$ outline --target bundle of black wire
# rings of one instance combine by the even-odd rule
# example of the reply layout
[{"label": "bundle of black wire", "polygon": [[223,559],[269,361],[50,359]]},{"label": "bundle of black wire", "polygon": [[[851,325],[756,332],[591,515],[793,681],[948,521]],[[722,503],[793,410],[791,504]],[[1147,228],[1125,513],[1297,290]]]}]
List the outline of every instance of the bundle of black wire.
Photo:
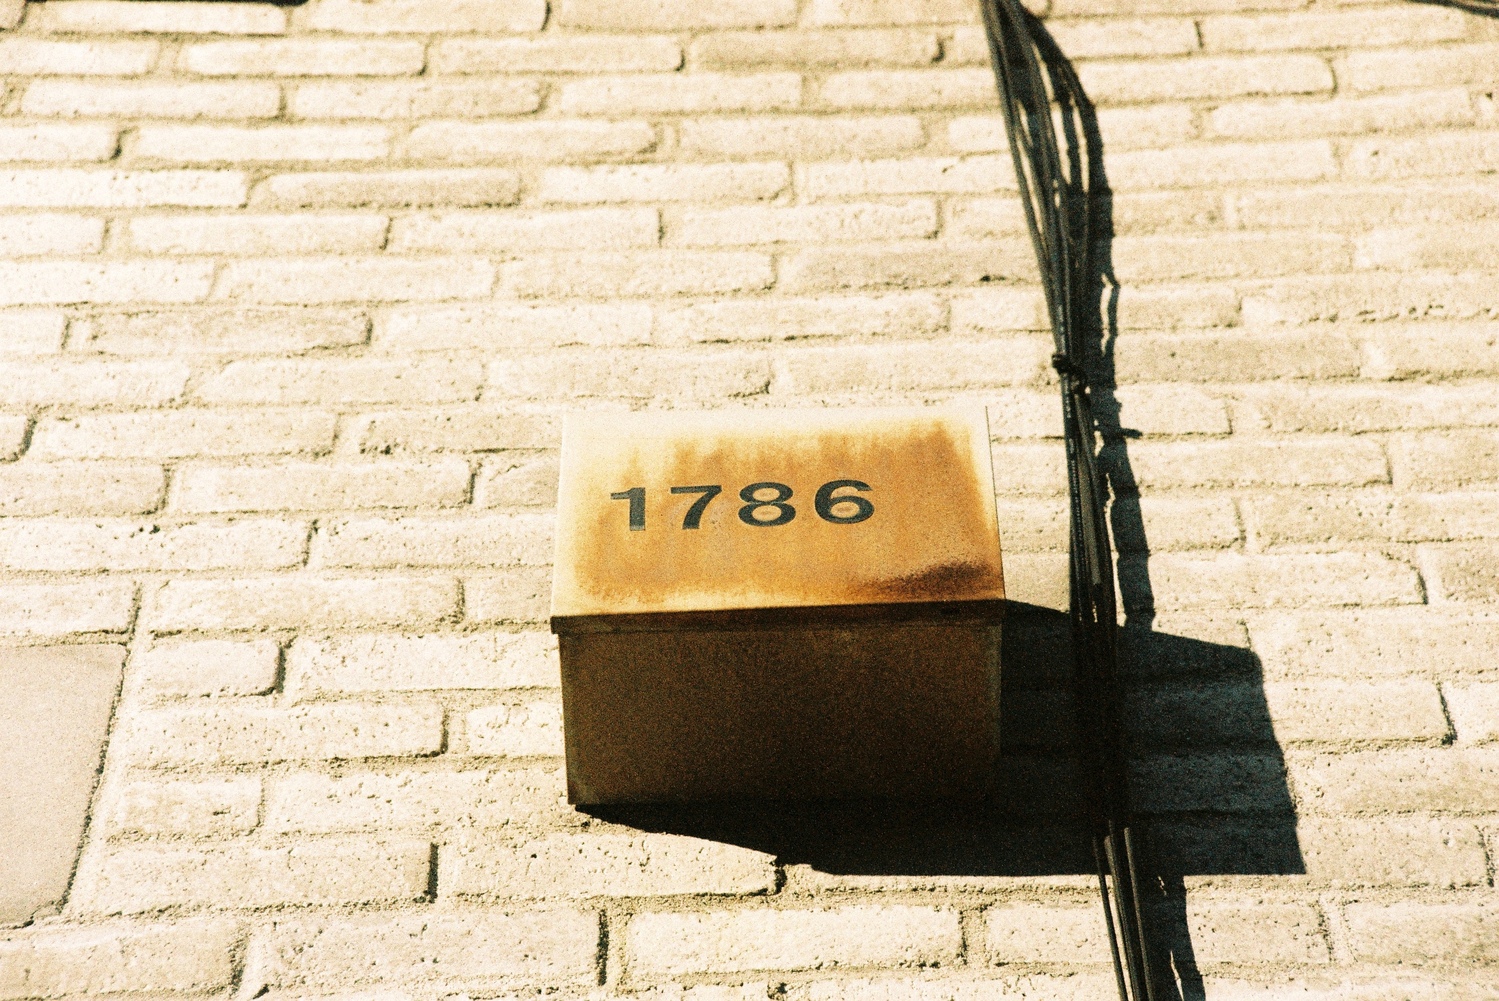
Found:
[{"label": "bundle of black wire", "polygon": [[1054,337],[1053,363],[1060,383],[1070,498],[1070,597],[1080,771],[1118,989],[1122,1001],[1155,1001],[1144,909],[1141,905],[1137,837],[1132,827],[1121,738],[1117,680],[1117,632],[1114,575],[1101,483],[1095,460],[1095,431],[1085,371],[1088,334],[1100,320],[1092,249],[1101,198],[1105,197],[1096,143],[1090,143],[1083,112],[1088,101],[1069,65],[1055,53],[1043,27],[1017,0],[980,0],[1021,196],[1038,263]]}]

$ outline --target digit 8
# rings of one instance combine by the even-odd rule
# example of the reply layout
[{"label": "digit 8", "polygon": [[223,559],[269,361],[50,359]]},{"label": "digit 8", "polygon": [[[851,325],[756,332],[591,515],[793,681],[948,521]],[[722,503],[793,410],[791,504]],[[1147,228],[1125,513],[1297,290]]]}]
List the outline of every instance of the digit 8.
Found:
[{"label": "digit 8", "polygon": [[[793,496],[793,489],[787,485],[771,481],[752,483],[739,492],[740,499],[746,502],[739,510],[738,515],[741,522],[754,527],[773,527],[786,524],[793,520],[796,514],[795,508],[786,502]],[[765,520],[757,519],[754,514],[756,510],[765,507],[774,507],[779,511],[775,519]],[[757,500],[754,494],[763,490],[776,490],[776,496],[769,500]]]}]

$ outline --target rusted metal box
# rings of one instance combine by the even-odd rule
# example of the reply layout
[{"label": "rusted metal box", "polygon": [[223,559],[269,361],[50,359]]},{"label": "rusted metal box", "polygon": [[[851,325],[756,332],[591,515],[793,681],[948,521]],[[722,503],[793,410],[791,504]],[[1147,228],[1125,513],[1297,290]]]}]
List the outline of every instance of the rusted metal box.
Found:
[{"label": "rusted metal box", "polygon": [[999,631],[1004,592],[986,416],[980,408],[603,413],[570,416],[564,424],[551,621],[560,645],[569,801],[580,804],[963,795],[982,791],[998,751]]}]

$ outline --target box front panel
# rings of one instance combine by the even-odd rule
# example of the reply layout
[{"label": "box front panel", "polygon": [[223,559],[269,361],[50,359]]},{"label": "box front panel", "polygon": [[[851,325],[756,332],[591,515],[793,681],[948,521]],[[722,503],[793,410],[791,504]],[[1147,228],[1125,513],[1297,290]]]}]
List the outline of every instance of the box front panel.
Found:
[{"label": "box front panel", "polygon": [[637,803],[748,799],[790,799],[978,795],[986,789],[998,751],[998,626],[969,623],[957,625],[879,625],[751,631],[591,633],[560,636],[570,801],[584,804]]},{"label": "box front panel", "polygon": [[835,411],[831,410],[589,415],[569,419],[564,439],[552,615],[561,618],[676,612],[999,599],[1003,590],[986,421],[980,410]]}]

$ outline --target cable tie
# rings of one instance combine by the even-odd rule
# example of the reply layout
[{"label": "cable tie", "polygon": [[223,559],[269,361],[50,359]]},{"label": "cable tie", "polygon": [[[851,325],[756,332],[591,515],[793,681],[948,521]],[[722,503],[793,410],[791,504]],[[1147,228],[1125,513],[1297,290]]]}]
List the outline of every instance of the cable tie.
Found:
[{"label": "cable tie", "polygon": [[1072,362],[1069,356],[1063,353],[1054,353],[1051,359],[1052,366],[1063,381],[1071,381],[1086,388],[1087,382],[1084,372]]}]

